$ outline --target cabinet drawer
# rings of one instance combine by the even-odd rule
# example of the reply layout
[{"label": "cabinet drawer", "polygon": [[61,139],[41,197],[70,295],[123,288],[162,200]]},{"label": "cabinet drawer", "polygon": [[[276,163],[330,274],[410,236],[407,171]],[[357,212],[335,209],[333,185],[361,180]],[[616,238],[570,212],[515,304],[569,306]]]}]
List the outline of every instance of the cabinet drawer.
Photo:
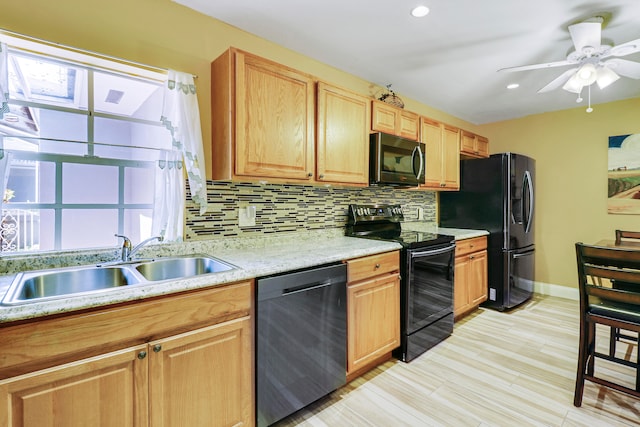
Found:
[{"label": "cabinet drawer", "polygon": [[346,261],[347,265],[348,282],[351,283],[379,275],[399,270],[399,251],[395,251]]},{"label": "cabinet drawer", "polygon": [[474,252],[487,249],[487,240],[486,236],[481,236],[481,237],[459,240],[456,241],[456,257],[468,254]]}]

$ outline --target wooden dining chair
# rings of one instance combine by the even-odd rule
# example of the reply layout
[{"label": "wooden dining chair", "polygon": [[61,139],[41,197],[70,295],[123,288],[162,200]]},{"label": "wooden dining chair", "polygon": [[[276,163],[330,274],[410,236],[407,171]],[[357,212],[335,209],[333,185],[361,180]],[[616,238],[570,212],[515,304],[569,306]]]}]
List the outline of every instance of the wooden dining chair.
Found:
[{"label": "wooden dining chair", "polygon": [[[632,336],[627,333],[622,332],[619,328],[612,328],[612,333],[610,336],[610,353],[615,353],[616,344],[621,338],[624,339],[638,341],[640,337],[640,335]],[[615,232],[615,245],[618,246],[623,243],[622,239],[631,239],[640,240],[640,232],[620,230],[618,228]],[[624,289],[627,285],[622,282],[618,281],[613,283],[613,286],[620,289]]]},{"label": "wooden dining chair", "polygon": [[[640,333],[640,250],[593,246],[576,243],[576,249],[580,299],[580,326],[579,349],[574,399],[574,406],[581,406],[585,380],[593,382],[640,398],[640,352],[636,349],[635,360],[600,352],[596,348],[596,325],[600,324],[619,329]],[[617,382],[611,377],[604,378],[600,371],[596,372],[596,359],[602,359],[632,368],[635,372],[634,387]],[[616,280],[628,284],[623,290],[611,286]]]},{"label": "wooden dining chair", "polygon": [[628,239],[640,239],[640,232],[628,231],[619,230],[615,230],[615,245],[621,245],[622,241],[623,238]]}]

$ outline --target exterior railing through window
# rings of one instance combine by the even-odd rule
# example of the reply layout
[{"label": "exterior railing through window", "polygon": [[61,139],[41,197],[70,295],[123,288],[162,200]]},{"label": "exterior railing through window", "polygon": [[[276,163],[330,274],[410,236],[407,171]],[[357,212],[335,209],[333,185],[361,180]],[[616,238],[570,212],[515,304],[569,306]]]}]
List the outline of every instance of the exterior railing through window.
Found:
[{"label": "exterior railing through window", "polygon": [[39,212],[36,210],[12,209],[2,209],[0,219],[0,251],[5,252],[28,251],[39,250]]}]

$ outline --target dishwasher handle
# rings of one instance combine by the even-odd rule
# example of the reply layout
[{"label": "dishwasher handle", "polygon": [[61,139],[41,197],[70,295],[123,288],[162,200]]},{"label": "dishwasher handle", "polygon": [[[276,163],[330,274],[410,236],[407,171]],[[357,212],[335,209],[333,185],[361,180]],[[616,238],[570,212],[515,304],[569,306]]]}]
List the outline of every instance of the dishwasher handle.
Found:
[{"label": "dishwasher handle", "polygon": [[282,296],[290,295],[298,293],[305,292],[325,287],[330,286],[336,283],[340,283],[342,281],[336,281],[331,280],[320,283],[307,284],[290,288],[287,288],[282,291]]}]

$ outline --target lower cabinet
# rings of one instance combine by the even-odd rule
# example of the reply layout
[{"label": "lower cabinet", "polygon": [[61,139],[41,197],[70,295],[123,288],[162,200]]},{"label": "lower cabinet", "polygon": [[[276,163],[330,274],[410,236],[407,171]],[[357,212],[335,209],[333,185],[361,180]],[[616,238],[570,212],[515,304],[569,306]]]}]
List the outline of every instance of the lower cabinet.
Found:
[{"label": "lower cabinet", "polygon": [[[138,312],[144,330],[153,338],[163,328],[186,331],[89,357],[82,357],[91,351],[91,341],[84,339],[77,339],[76,355],[64,356],[71,362],[57,364],[41,369],[0,380],[0,426],[16,427],[67,426],[133,427],[212,426],[254,426],[253,386],[252,325],[249,308],[251,291],[250,281],[216,295],[206,291],[191,293],[181,305],[179,297],[174,308],[170,297],[163,298],[165,304],[140,302],[146,309]],[[77,316],[80,329],[98,331],[111,320],[109,314],[122,315],[124,323],[129,319],[131,307],[101,310],[93,315]],[[187,319],[198,322],[207,315],[224,319],[220,322],[190,330],[186,326]],[[118,336],[103,335],[104,340],[135,341],[136,337],[122,335],[122,330]],[[233,307],[228,301],[239,301],[238,296],[243,296],[243,301]],[[243,316],[228,320],[234,310]],[[144,317],[144,312],[156,313],[160,317]],[[10,327],[7,331],[0,330],[0,338],[4,333],[11,335]],[[139,327],[130,325],[129,330],[135,333]],[[218,299],[217,305],[206,304]],[[199,298],[202,306],[196,309]]]},{"label": "lower cabinet", "polygon": [[390,357],[391,351],[400,345],[400,295],[399,252],[396,251],[347,261],[348,269],[347,302],[348,312],[347,323],[348,327],[347,374],[349,379],[375,366],[382,358]]},{"label": "lower cabinet", "polygon": [[454,292],[454,317],[458,318],[476,308],[487,299],[488,278],[487,255],[487,240],[486,236],[483,236],[475,238],[456,241],[455,273]]},{"label": "lower cabinet", "polygon": [[139,355],[146,352],[147,346],[136,346],[21,376],[0,382],[0,394],[2,401],[0,408],[0,425],[11,427],[72,426],[133,427],[148,425],[148,371],[146,361],[138,359]]},{"label": "lower cabinet", "polygon": [[251,326],[249,318],[242,318],[154,342],[149,344],[149,369],[150,425],[154,427],[193,426],[246,426],[253,425],[253,410],[251,397],[253,393],[251,369],[252,359]]}]

